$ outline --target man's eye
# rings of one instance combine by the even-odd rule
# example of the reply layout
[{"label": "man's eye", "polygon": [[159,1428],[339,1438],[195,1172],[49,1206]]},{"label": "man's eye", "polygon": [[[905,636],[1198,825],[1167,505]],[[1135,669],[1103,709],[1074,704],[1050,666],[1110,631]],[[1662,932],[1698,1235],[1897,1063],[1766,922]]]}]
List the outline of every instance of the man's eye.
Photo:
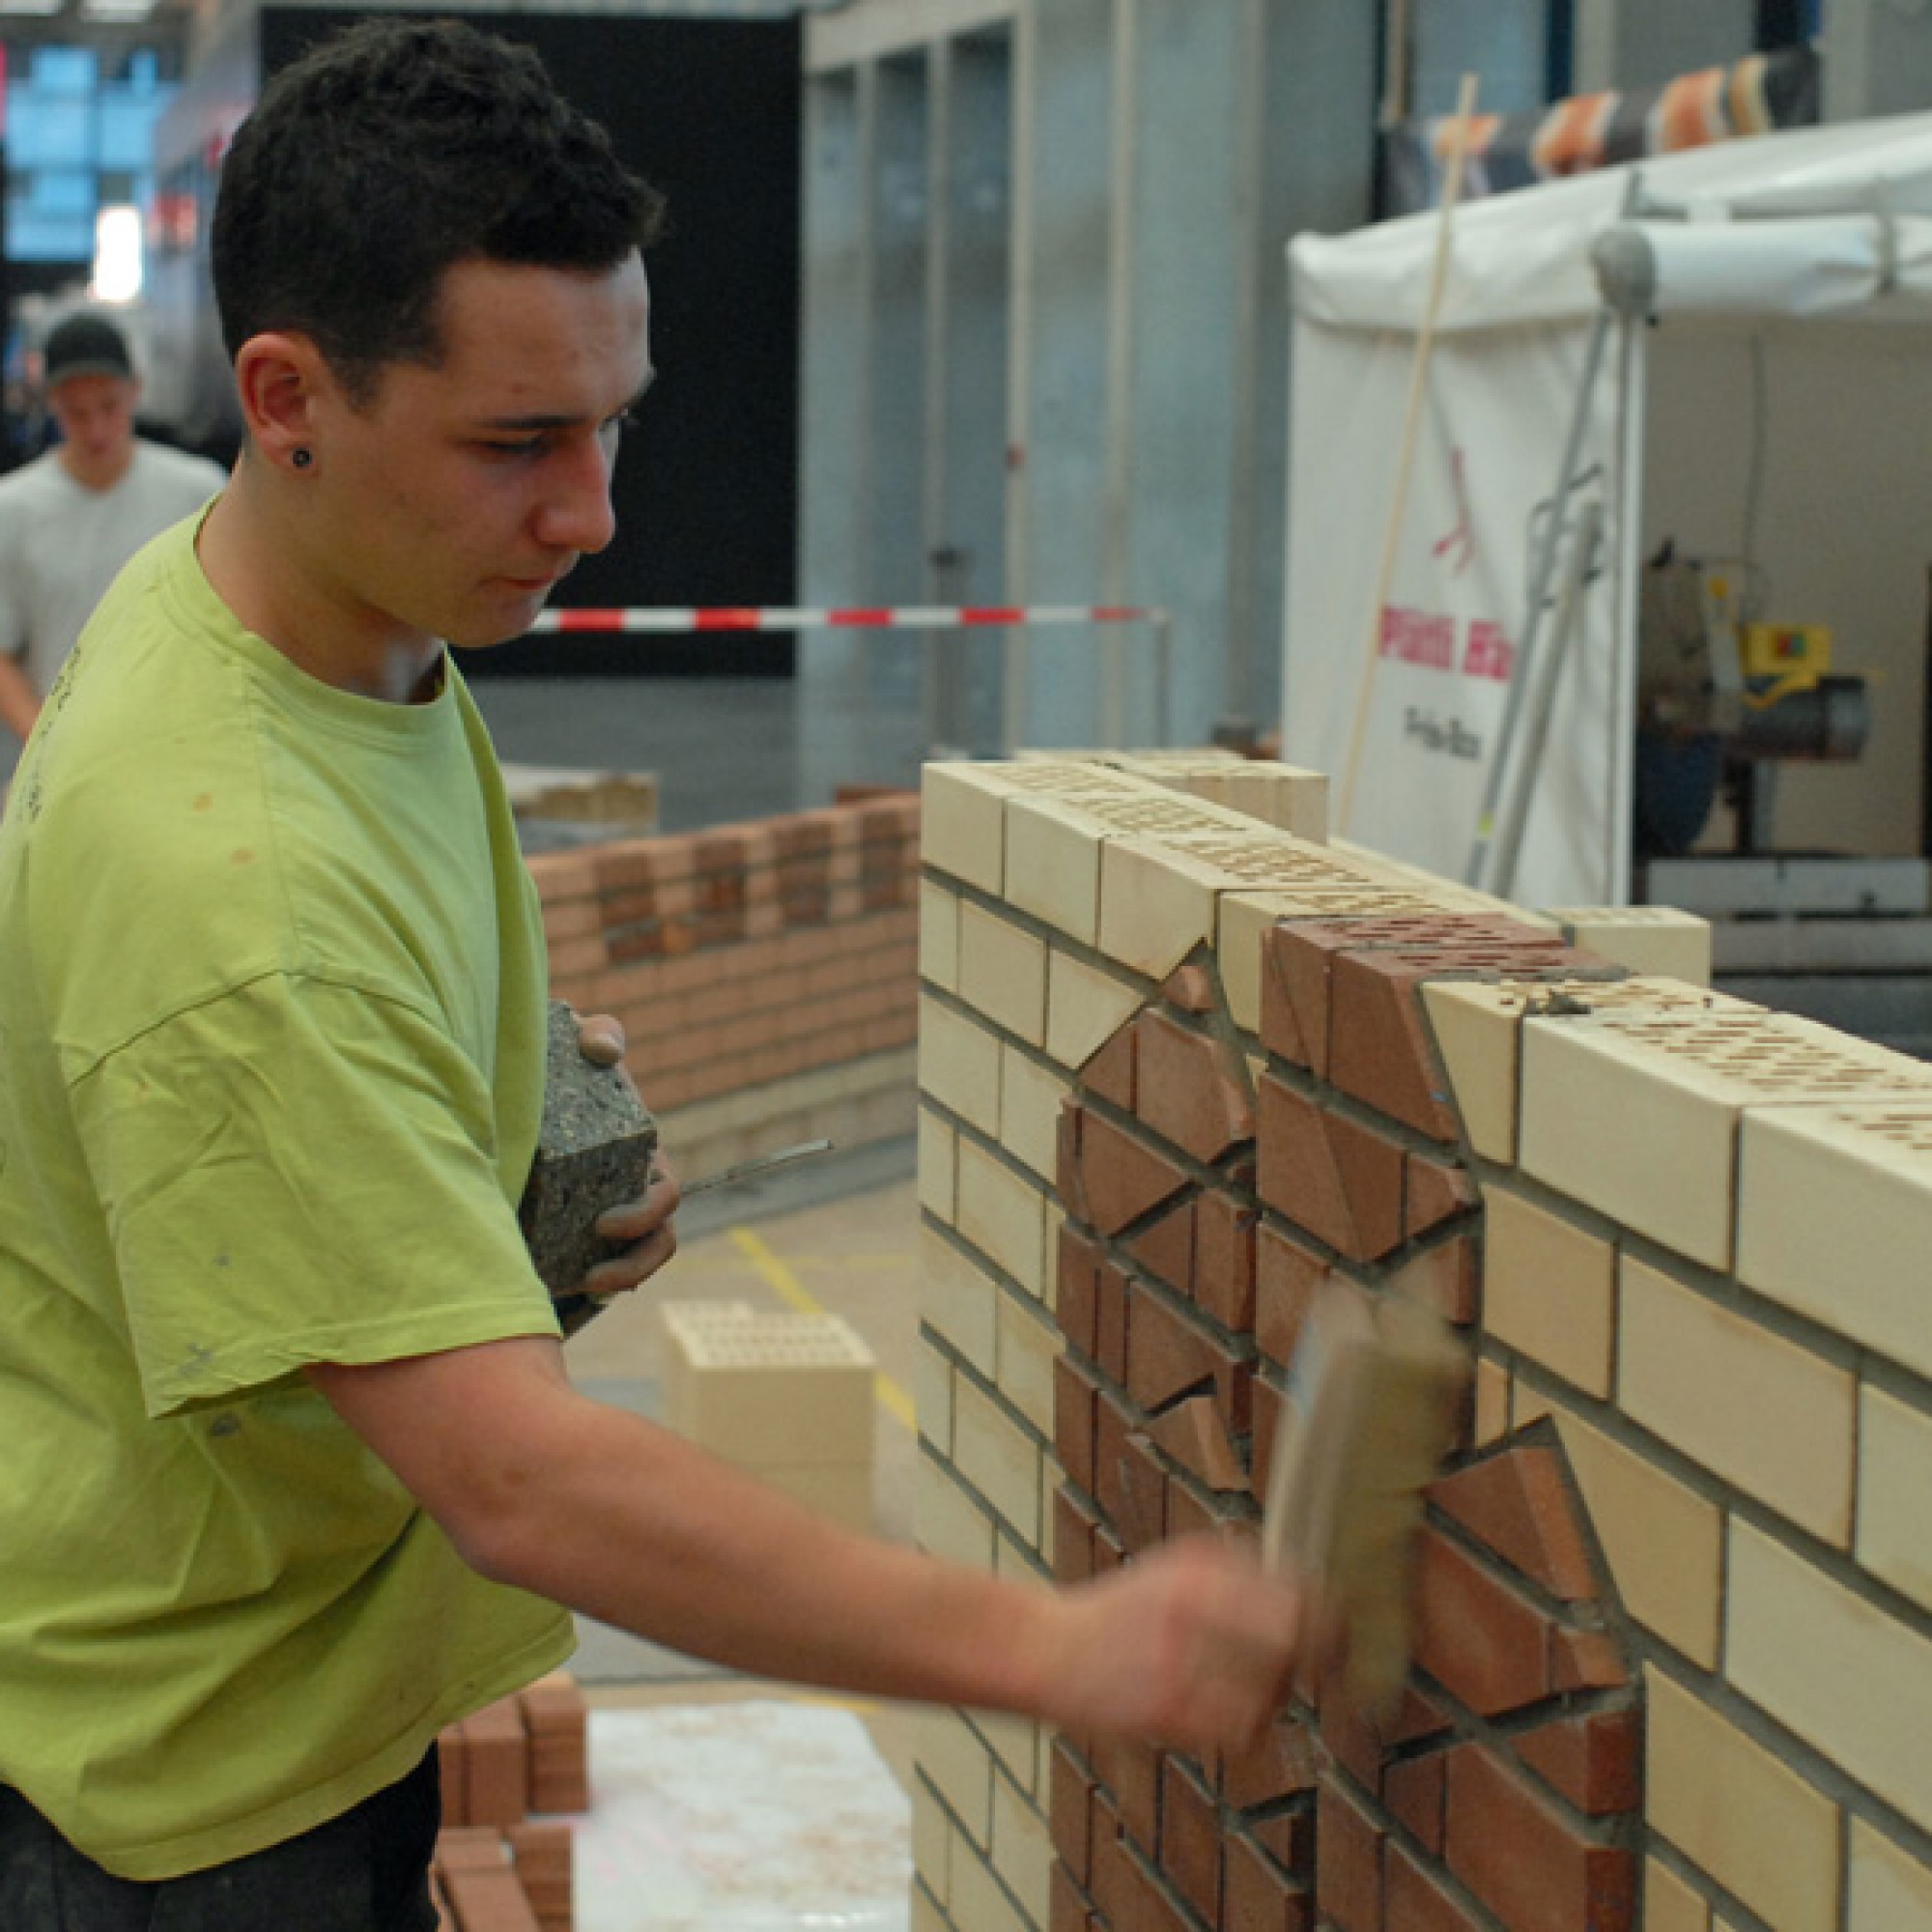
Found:
[{"label": "man's eye", "polygon": [[545,438],[539,437],[509,440],[485,439],[479,440],[477,447],[487,453],[504,457],[518,457],[533,455],[539,452],[546,446]]}]

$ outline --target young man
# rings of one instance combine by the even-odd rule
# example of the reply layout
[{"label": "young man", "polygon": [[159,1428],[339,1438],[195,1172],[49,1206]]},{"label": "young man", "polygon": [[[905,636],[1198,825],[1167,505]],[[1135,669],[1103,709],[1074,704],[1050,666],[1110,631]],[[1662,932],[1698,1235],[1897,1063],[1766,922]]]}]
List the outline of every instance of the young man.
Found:
[{"label": "young man", "polygon": [[[416,1932],[425,1926],[437,1729],[561,1661],[572,1642],[564,1605],[739,1667],[873,1693],[981,1705],[1204,1747],[1252,1734],[1278,1700],[1296,1654],[1298,1594],[1217,1545],[1177,1545],[1102,1581],[1062,1591],[986,1577],[838,1529],[662,1431],[575,1394],[514,1217],[539,1120],[544,1005],[542,931],[489,745],[445,645],[479,648],[521,633],[576,557],[610,542],[612,440],[650,379],[643,243],[656,205],[523,52],[451,24],[358,27],[273,81],[227,158],[213,237],[216,285],[249,437],[232,487],[204,518],[161,537],[122,577],[68,665],[0,832],[0,1923],[13,1932],[62,1925]],[[668,1255],[670,1181],[606,1224],[637,1245],[594,1286],[633,1286]]]},{"label": "young man", "polygon": [[80,312],[62,321],[49,333],[43,353],[47,408],[62,435],[58,444],[0,482],[0,720],[24,742],[49,687],[88,618],[117,574],[148,540],[206,503],[228,480],[218,465],[138,438],[133,425],[141,389],[123,332],[103,316]]}]

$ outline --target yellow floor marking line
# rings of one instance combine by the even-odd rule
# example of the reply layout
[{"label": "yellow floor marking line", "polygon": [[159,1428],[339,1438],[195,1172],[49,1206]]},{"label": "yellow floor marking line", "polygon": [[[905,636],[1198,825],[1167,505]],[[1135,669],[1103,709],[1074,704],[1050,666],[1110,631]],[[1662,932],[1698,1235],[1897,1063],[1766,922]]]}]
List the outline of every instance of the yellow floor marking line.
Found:
[{"label": "yellow floor marking line", "polygon": [[[800,1313],[817,1315],[827,1312],[803,1286],[783,1261],[750,1227],[736,1226],[729,1230],[731,1239],[760,1276],[789,1306]],[[905,1390],[882,1371],[875,1375],[877,1398],[881,1406],[909,1432],[917,1430],[914,1404]]]}]

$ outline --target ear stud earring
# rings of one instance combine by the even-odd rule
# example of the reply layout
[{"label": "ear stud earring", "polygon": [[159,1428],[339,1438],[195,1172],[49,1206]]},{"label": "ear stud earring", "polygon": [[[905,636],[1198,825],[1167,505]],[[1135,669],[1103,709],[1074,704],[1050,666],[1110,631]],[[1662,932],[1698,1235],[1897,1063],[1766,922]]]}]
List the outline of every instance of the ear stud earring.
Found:
[{"label": "ear stud earring", "polygon": [[297,447],[292,454],[292,466],[298,469],[305,469],[312,466],[313,458],[312,453],[307,447]]}]

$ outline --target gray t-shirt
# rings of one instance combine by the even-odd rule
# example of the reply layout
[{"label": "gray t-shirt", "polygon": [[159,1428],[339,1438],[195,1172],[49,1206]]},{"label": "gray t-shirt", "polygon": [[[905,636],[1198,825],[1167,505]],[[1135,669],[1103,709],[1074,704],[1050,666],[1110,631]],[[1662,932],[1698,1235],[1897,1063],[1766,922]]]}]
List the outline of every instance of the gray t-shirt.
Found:
[{"label": "gray t-shirt", "polygon": [[132,459],[121,480],[107,492],[86,488],[69,475],[52,449],[0,481],[0,649],[19,660],[36,690],[44,695],[105,590],[128,560],[151,539],[196,511],[227,484],[227,472],[212,462],[137,439]]}]

